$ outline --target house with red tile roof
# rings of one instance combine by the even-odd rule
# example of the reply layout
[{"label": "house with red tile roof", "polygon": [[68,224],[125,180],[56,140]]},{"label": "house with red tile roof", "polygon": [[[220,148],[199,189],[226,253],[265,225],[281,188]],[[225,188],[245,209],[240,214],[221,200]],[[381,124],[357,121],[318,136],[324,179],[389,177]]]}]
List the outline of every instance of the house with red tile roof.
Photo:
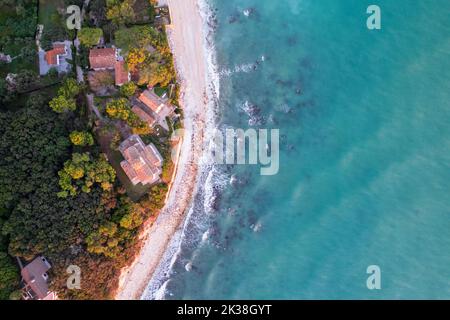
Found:
[{"label": "house with red tile roof", "polygon": [[134,186],[140,183],[144,185],[156,183],[159,180],[162,173],[163,158],[159,152],[153,144],[145,145],[141,138],[137,135],[131,135],[128,139],[124,140],[119,147],[119,150],[125,159],[120,165]]},{"label": "house with red tile roof", "polygon": [[71,64],[66,61],[72,59],[71,41],[65,41],[63,42],[57,42],[53,43],[53,47],[51,50],[45,51],[42,49],[39,50],[39,63],[40,75],[44,75],[48,73],[50,69],[54,68],[60,73],[66,73],[70,70]]},{"label": "house with red tile roof", "polygon": [[46,62],[50,65],[59,65],[60,63],[60,56],[62,55],[66,55],[67,53],[67,49],[65,45],[63,44],[53,44],[53,49],[46,52],[45,54],[45,58]]},{"label": "house with red tile roof", "polygon": [[115,69],[115,62],[118,60],[117,51],[115,48],[95,48],[90,50],[89,55],[89,59],[90,65],[93,70],[100,70]]},{"label": "house with red tile roof", "polygon": [[89,53],[89,60],[91,68],[96,71],[103,70],[114,70],[115,83],[118,87],[130,81],[131,77],[129,72],[126,68],[125,62],[118,52],[117,48],[92,48]]},{"label": "house with red tile roof", "polygon": [[153,91],[149,90],[144,90],[138,98],[138,100],[142,103],[154,113],[159,124],[163,127],[168,130],[168,126],[166,122],[166,117],[170,117],[173,113],[175,109],[175,107],[169,103],[168,103],[167,99],[163,99],[156,95]]},{"label": "house with red tile roof", "polygon": [[153,127],[155,125],[156,121],[155,117],[148,111],[145,105],[140,104],[136,103],[132,108],[132,110],[142,121],[146,122],[149,126],[149,127]]}]

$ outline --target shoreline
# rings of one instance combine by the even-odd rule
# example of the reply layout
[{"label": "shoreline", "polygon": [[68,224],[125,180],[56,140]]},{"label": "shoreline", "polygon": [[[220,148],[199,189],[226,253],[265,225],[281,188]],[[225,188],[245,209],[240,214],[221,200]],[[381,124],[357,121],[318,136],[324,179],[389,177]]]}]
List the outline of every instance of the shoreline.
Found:
[{"label": "shoreline", "polygon": [[121,271],[118,288],[115,295],[116,300],[127,300],[140,299],[166,251],[171,240],[181,225],[191,204],[196,187],[199,171],[199,164],[203,154],[204,134],[206,127],[206,118],[208,101],[207,96],[207,58],[204,51],[206,38],[202,17],[198,5],[198,0],[166,0],[171,12],[172,25],[166,27],[167,35],[172,52],[179,82],[181,86],[180,102],[184,113],[184,135],[180,142],[178,159],[175,169],[176,174],[170,185],[170,189],[163,208],[153,224],[146,226],[141,235],[142,246],[133,263]]}]

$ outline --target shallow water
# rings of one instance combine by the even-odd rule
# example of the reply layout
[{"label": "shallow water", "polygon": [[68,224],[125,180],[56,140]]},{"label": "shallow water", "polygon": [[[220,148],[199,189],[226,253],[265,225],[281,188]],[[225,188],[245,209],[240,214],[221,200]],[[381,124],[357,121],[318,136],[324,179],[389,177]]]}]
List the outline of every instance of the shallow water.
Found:
[{"label": "shallow water", "polygon": [[[371,2],[356,0],[213,0],[212,5],[217,15],[216,50],[221,79],[220,128],[280,128],[280,172],[274,176],[260,176],[258,166],[222,166],[204,183],[185,229],[182,244],[170,271],[166,270],[165,299],[309,299],[450,298],[450,125],[450,40],[449,1],[376,0]],[[373,2],[382,9],[382,30],[370,32],[366,27],[366,7]],[[378,265],[381,271],[382,290],[368,290],[366,285],[368,265]]]}]

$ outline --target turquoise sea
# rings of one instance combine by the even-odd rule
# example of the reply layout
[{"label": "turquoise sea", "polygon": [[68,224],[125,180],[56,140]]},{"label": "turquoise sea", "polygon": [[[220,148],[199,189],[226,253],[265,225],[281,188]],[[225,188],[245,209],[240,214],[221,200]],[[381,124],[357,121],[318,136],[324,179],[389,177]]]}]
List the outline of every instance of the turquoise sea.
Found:
[{"label": "turquoise sea", "polygon": [[[186,224],[178,254],[164,275],[164,299],[383,299],[450,298],[450,0],[211,0],[211,6],[217,16],[215,39],[218,68],[221,76],[220,115],[218,125],[222,128],[279,128],[281,137],[279,174],[261,177],[257,166],[224,166],[214,169],[196,198],[196,203]],[[374,31],[366,28],[366,9],[371,3],[381,7],[382,29]],[[381,270],[381,290],[369,290],[366,285],[368,265],[378,265]]]}]

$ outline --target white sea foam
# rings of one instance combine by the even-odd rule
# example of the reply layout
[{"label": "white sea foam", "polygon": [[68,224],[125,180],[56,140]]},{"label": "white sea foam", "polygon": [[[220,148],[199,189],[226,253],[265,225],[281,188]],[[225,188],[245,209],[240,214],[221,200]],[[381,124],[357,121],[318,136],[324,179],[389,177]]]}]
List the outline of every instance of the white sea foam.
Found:
[{"label": "white sea foam", "polygon": [[262,223],[259,222],[251,226],[251,229],[256,233],[260,231],[262,227]]},{"label": "white sea foam", "polygon": [[246,100],[244,103],[240,104],[237,105],[238,109],[244,112],[249,118],[248,122],[249,126],[254,126],[262,124],[264,120],[265,119],[261,116],[259,108],[255,105]]},{"label": "white sea foam", "polygon": [[202,238],[202,242],[206,242],[208,240],[210,232],[210,229],[209,229],[203,233]]},{"label": "white sea foam", "polygon": [[154,296],[154,300],[164,300],[166,294],[167,288],[166,290],[168,283],[169,285],[170,280],[168,280],[155,292]]},{"label": "white sea foam", "polygon": [[209,172],[207,178],[205,182],[204,197],[204,204],[203,208],[206,213],[211,214],[215,211],[214,207],[218,197],[218,193],[224,189],[228,183],[229,179],[227,175],[221,171],[219,169],[216,165]]},{"label": "white sea foam", "polygon": [[255,60],[255,62],[244,63],[235,65],[231,68],[225,68],[219,71],[218,73],[219,77],[229,77],[235,74],[242,73],[249,73],[257,70],[260,64],[264,62],[265,62],[265,57],[266,56],[262,55],[260,57]]},{"label": "white sea foam", "polygon": [[[206,165],[200,167],[198,183],[198,199],[204,199],[201,204],[194,200],[190,208],[182,226],[172,238],[164,255],[141,298],[144,299],[164,299],[167,294],[171,295],[167,288],[181,254],[183,245],[194,246],[200,241],[205,242],[208,236],[208,218],[201,214],[203,210],[210,211],[212,207],[212,203],[214,187],[217,183],[215,177],[219,177],[218,181],[219,187],[226,184],[225,178],[217,174],[214,167]],[[220,94],[220,76],[217,67],[215,49],[213,40],[214,36],[214,21],[213,13],[206,0],[197,0],[199,11],[203,21],[204,32],[206,36],[206,41],[204,47],[206,59],[207,81],[209,85],[206,93],[208,100],[205,131],[205,140],[211,137],[216,127],[216,121],[218,109],[218,101]],[[189,272],[192,268],[192,258],[188,261],[185,261],[184,268]]]},{"label": "white sea foam", "polygon": [[211,86],[209,94],[213,94],[215,97],[215,99],[219,99],[220,95],[220,79],[216,57],[216,53],[214,41],[215,32],[214,27],[215,25],[213,21],[214,17],[213,12],[207,1],[208,0],[197,0],[199,11],[202,18],[204,30],[206,37],[206,42],[204,46],[205,55],[207,59],[207,76],[210,81]]}]

